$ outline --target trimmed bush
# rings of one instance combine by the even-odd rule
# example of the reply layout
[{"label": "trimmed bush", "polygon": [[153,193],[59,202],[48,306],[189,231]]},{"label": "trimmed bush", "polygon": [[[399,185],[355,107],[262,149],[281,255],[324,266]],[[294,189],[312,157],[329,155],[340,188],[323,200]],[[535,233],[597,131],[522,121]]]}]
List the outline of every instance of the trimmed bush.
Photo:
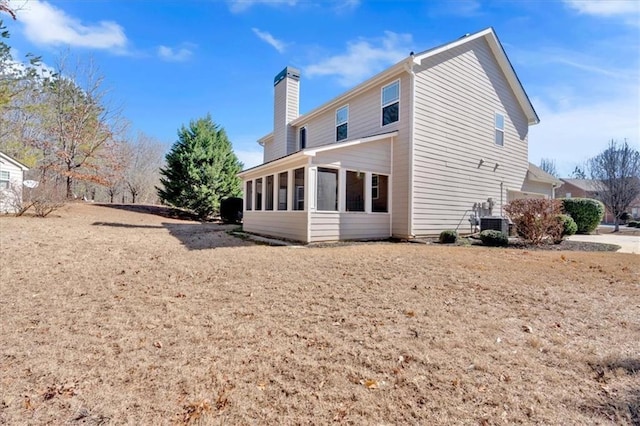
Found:
[{"label": "trimmed bush", "polygon": [[220,205],[220,216],[223,222],[228,223],[238,223],[242,220],[243,204],[243,198],[231,197],[221,200]]},{"label": "trimmed bush", "polygon": [[637,227],[640,222],[634,221],[629,221],[627,224],[628,227]]},{"label": "trimmed bush", "polygon": [[491,246],[508,246],[508,236],[504,233],[500,231],[494,230],[485,230],[479,233],[480,239],[484,245]]},{"label": "trimmed bush", "polygon": [[605,210],[603,203],[595,199],[583,198],[563,198],[562,201],[565,213],[571,216],[577,225],[577,234],[583,234],[590,233],[594,231],[602,220],[604,216]]},{"label": "trimmed bush", "polygon": [[562,236],[568,236],[576,234],[577,230],[577,225],[571,216],[564,214],[558,216],[558,220],[562,223],[563,228],[562,232]]},{"label": "trimmed bush", "polygon": [[439,242],[443,244],[452,244],[456,242],[458,236],[456,231],[454,230],[445,230],[440,233],[439,238]]},{"label": "trimmed bush", "polygon": [[558,215],[562,213],[562,204],[559,200],[553,199],[519,199],[511,202],[505,206],[505,210],[516,228],[518,235],[526,242],[530,244],[539,245],[549,239],[557,241],[562,239],[562,224],[558,220]]},{"label": "trimmed bush", "polygon": [[633,218],[631,214],[627,212],[623,212],[620,216],[619,219],[624,222],[627,221],[632,220]]}]

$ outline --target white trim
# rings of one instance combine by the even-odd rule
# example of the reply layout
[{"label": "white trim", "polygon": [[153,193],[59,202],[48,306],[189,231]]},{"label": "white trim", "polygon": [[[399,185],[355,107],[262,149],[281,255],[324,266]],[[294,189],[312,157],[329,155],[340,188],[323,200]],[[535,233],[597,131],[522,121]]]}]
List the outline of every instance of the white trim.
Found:
[{"label": "white trim", "polygon": [[[418,64],[428,58],[480,38],[485,38],[491,50],[528,119],[528,125],[538,124],[540,120],[518,77],[492,27],[490,27],[486,29],[424,52],[414,56],[409,56],[394,65],[339,96],[325,103],[308,113],[293,120],[288,124],[296,126],[317,116],[350,98],[355,96],[377,85],[402,71],[406,65],[413,63]],[[265,141],[272,133],[259,138],[259,143]]]},{"label": "white trim", "polygon": [[339,143],[335,143],[315,148],[311,148],[304,151],[304,155],[315,157],[318,153],[331,150],[344,148],[366,143],[372,142],[394,137],[398,135],[398,131],[394,131],[388,133],[367,137],[345,142]]},{"label": "white trim", "polygon": [[2,163],[1,159],[3,159],[8,162],[19,168],[24,172],[29,170],[29,168],[23,164],[4,153],[0,151],[0,163]]},{"label": "white trim", "polygon": [[470,35],[466,35],[455,41],[424,52],[415,56],[413,60],[417,65],[426,59],[448,50],[453,49],[462,45],[480,38],[485,38],[496,60],[527,117],[529,125],[534,125],[540,122],[539,118],[529,98],[515,72],[505,52],[492,27],[486,29]]},{"label": "white trim", "polygon": [[317,116],[335,107],[340,104],[344,103],[345,99],[350,98],[374,87],[382,82],[387,80],[391,77],[401,72],[404,68],[405,63],[409,62],[411,58],[407,57],[389,68],[383,71],[346,92],[323,104],[310,112],[295,119],[290,122],[291,125],[298,125],[305,121],[308,121]]},{"label": "white trim", "polygon": [[[408,189],[408,222],[408,236],[412,237],[415,236],[414,231],[413,215],[415,199],[414,181],[415,159],[415,128],[414,130],[415,122],[415,78],[414,65],[413,62],[408,70],[410,82],[410,111],[409,134],[409,154]],[[393,170],[393,162],[392,164],[392,172]]]},{"label": "white trim", "polygon": [[[341,173],[343,169],[340,167],[332,166],[318,165],[314,167],[316,179],[315,180],[315,192],[314,196],[315,200],[315,212],[335,212],[340,213],[344,211],[341,208],[341,195],[345,195],[341,193]],[[319,168],[320,168],[332,170],[337,170],[337,179],[336,186],[337,184],[336,193],[337,200],[336,210],[318,210],[318,183],[317,175],[318,176]]]}]

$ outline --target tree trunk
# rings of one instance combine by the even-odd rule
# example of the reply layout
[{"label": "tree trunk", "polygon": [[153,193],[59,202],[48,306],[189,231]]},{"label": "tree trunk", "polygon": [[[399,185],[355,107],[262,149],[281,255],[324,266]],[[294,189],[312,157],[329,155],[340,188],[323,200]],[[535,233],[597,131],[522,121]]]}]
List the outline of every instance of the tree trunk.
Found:
[{"label": "tree trunk", "polygon": [[110,204],[113,204],[114,194],[113,192],[110,192]]},{"label": "tree trunk", "polygon": [[619,232],[619,218],[616,214],[616,216],[614,216],[614,232]]},{"label": "tree trunk", "polygon": [[71,176],[67,176],[66,179],[66,198],[68,199],[72,199],[72,178]]}]

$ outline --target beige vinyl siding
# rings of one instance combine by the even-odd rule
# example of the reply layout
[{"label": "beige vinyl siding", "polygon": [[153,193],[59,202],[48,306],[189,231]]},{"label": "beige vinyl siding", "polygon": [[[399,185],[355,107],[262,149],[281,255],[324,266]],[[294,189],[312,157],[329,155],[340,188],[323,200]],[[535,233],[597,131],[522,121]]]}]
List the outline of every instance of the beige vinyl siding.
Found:
[{"label": "beige vinyl siding", "polygon": [[307,241],[307,211],[271,211],[267,212],[245,211],[243,219],[243,230],[247,232],[264,235],[299,241]]},{"label": "beige vinyl siding", "polygon": [[274,147],[274,138],[270,138],[264,142],[263,153],[263,163],[265,163],[274,160],[278,158],[276,155],[277,155],[276,151]]},{"label": "beige vinyl siding", "polygon": [[552,198],[552,184],[540,182],[532,181],[525,179],[524,183],[522,187],[522,191],[542,194],[548,198]]},{"label": "beige vinyl siding", "polygon": [[275,86],[274,91],[274,123],[273,140],[271,144],[265,144],[264,159],[265,162],[280,158],[295,151],[296,147],[295,129],[286,124],[294,119],[298,117],[299,86],[299,82],[290,78],[286,78]]},{"label": "beige vinyl siding", "polygon": [[310,242],[342,240],[369,239],[382,239],[390,237],[390,215],[385,213],[371,214],[350,212],[346,213],[332,212],[312,212],[310,215]]},{"label": "beige vinyl siding", "polygon": [[391,143],[388,139],[377,141],[324,152],[320,152],[314,157],[312,157],[312,164],[315,165],[341,167],[356,171],[370,171],[376,173],[389,175],[391,172]]},{"label": "beige vinyl siding", "polygon": [[[446,229],[454,229],[463,217],[463,225],[474,203],[492,198],[495,203],[493,215],[500,215],[502,204],[507,203],[507,190],[521,190],[528,166],[527,145],[528,126],[526,117],[493,56],[486,40],[482,38],[426,59],[416,68],[414,142],[415,167],[413,178],[414,199],[413,230],[416,235],[431,235]],[[505,115],[504,146],[495,145],[495,112]]]},{"label": "beige vinyl siding", "polygon": [[[409,233],[408,227],[409,179],[410,159],[409,155],[411,100],[411,85],[410,76],[406,71],[389,78],[377,86],[350,98],[345,99],[335,108],[331,108],[322,114],[296,127],[296,134],[300,127],[307,127],[307,148],[322,146],[335,143],[336,134],[335,117],[336,109],[349,104],[349,115],[348,140],[394,131],[399,132],[393,143],[392,185],[393,195],[392,205],[393,213],[393,235],[405,238]],[[400,79],[400,104],[399,121],[382,127],[381,88]]]},{"label": "beige vinyl siding", "polygon": [[[287,123],[298,117],[299,113],[299,81],[287,79],[289,86],[289,98],[286,106],[287,110],[286,112],[287,116]],[[293,126],[287,125],[286,130],[286,151],[285,155],[295,152],[297,149],[297,139],[296,130]],[[295,88],[291,87],[295,84]]]}]

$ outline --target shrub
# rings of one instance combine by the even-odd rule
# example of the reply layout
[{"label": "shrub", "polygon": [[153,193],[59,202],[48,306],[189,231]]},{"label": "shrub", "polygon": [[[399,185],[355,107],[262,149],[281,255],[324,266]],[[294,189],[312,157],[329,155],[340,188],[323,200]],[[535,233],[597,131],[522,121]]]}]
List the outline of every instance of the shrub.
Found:
[{"label": "shrub", "polygon": [[619,219],[624,222],[624,221],[628,221],[634,218],[632,216],[631,214],[627,212],[623,212],[620,216]]},{"label": "shrub", "polygon": [[504,233],[500,231],[494,230],[485,230],[480,232],[479,236],[484,245],[491,246],[508,246],[508,236]]},{"label": "shrub", "polygon": [[557,219],[561,212],[561,201],[554,199],[519,199],[511,202],[505,206],[505,210],[516,228],[517,232],[525,242],[536,245],[540,244],[545,240],[550,238],[554,241],[560,241],[562,238],[563,224]]},{"label": "shrub", "polygon": [[639,222],[635,221],[631,220],[633,221],[629,221],[627,224],[628,227],[637,227]]},{"label": "shrub", "polygon": [[583,198],[564,198],[562,201],[565,213],[570,215],[574,220],[578,228],[577,233],[581,234],[593,232],[601,221],[604,216],[605,209],[603,203],[595,199]]},{"label": "shrub", "polygon": [[558,219],[561,223],[563,228],[562,232],[562,236],[567,236],[574,235],[577,231],[577,225],[571,216],[564,214],[560,214],[562,215],[558,215]]},{"label": "shrub", "polygon": [[454,230],[445,230],[440,233],[439,238],[439,242],[443,244],[451,244],[456,242],[458,236],[456,231]]},{"label": "shrub", "polygon": [[220,215],[223,222],[228,223],[238,223],[242,220],[243,204],[243,199],[236,197],[232,197],[224,199],[220,202]]}]

